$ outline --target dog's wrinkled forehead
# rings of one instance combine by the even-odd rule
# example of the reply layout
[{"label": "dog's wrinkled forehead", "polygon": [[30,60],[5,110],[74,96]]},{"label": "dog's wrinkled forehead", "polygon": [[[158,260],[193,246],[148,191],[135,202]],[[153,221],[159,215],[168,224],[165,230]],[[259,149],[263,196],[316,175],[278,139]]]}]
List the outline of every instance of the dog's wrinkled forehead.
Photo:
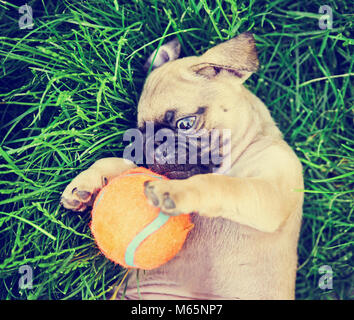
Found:
[{"label": "dog's wrinkled forehead", "polygon": [[230,40],[213,47],[200,56],[195,56],[179,59],[180,46],[176,38],[162,46],[150,56],[144,68],[154,70],[148,77],[145,83],[138,107],[138,127],[142,126],[145,121],[162,121],[167,110],[171,109],[175,109],[183,115],[187,115],[193,113],[195,109],[206,104],[210,99],[218,83],[222,82],[225,78],[230,79],[236,84],[241,84],[258,68],[258,62],[253,35],[250,33],[244,33]]},{"label": "dog's wrinkled forehead", "polygon": [[138,124],[139,128],[145,121],[158,121],[163,122],[166,116],[166,112],[170,110],[174,110],[176,116],[186,115],[193,112],[199,106],[205,105],[209,98],[203,93],[207,84],[205,80],[198,77],[189,69],[194,63],[197,57],[188,57],[171,62],[153,71],[147,79],[139,102],[138,111]]}]

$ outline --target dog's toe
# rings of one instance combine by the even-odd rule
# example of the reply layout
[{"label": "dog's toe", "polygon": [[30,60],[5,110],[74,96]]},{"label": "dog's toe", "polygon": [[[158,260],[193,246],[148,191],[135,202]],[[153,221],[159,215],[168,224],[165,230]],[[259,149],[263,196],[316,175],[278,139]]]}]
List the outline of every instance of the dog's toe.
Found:
[{"label": "dog's toe", "polygon": [[86,209],[86,207],[81,201],[74,199],[70,199],[63,197],[61,197],[61,199],[60,204],[67,209],[75,211],[82,211]]},{"label": "dog's toe", "polygon": [[77,191],[76,194],[78,198],[82,201],[87,202],[89,201],[92,195],[92,193],[87,191]]},{"label": "dog's toe", "polygon": [[154,186],[149,182],[151,181],[146,181],[144,184],[144,192],[146,196],[153,206],[157,207],[158,206],[160,202],[157,195],[156,195],[154,191]]},{"label": "dog's toe", "polygon": [[87,191],[83,191],[76,187],[75,187],[71,189],[67,189],[64,193],[61,198],[60,204],[67,209],[74,211],[79,212],[85,211],[88,207],[92,206],[92,205],[94,198],[94,193]]},{"label": "dog's toe", "polygon": [[175,209],[176,207],[176,205],[172,198],[171,198],[169,193],[167,192],[166,191],[163,195],[163,206],[167,209]]}]

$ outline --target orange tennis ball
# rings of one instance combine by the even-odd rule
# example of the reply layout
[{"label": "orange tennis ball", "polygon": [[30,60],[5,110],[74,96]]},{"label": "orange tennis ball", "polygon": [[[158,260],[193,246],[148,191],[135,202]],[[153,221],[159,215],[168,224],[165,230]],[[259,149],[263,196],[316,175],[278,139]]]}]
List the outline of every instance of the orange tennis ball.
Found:
[{"label": "orange tennis ball", "polygon": [[98,246],[105,256],[111,260],[127,268],[137,268],[149,270],[158,267],[172,259],[181,249],[189,232],[194,226],[191,222],[189,213],[176,216],[168,216],[159,209],[150,205],[144,193],[144,182],[149,180],[168,179],[145,168],[138,167],[127,171],[114,179],[100,191],[95,201],[92,212],[91,230]]}]

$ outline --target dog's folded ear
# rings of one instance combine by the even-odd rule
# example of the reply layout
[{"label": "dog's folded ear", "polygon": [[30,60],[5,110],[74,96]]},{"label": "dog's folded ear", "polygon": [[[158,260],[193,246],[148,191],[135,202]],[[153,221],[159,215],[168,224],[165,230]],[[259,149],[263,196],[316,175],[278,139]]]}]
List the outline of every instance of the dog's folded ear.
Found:
[{"label": "dog's folded ear", "polygon": [[199,57],[201,63],[192,66],[192,71],[201,76],[211,79],[218,75],[221,71],[225,71],[239,78],[242,83],[254,72],[258,69],[259,64],[253,35],[249,32],[245,32],[232,39],[218,45],[206,51],[203,55]]},{"label": "dog's folded ear", "polygon": [[157,49],[150,55],[143,68],[147,73],[152,63],[152,70],[161,66],[167,62],[170,61],[178,59],[181,50],[181,46],[177,38],[174,38],[174,39],[161,46],[157,52]]}]

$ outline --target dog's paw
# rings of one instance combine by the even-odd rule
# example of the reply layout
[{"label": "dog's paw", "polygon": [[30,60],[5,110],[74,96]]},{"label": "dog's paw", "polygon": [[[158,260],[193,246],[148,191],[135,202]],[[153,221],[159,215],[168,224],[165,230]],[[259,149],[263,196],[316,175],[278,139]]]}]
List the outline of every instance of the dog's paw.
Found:
[{"label": "dog's paw", "polygon": [[66,208],[77,212],[81,212],[92,206],[93,203],[98,193],[107,182],[107,179],[95,170],[90,169],[80,173],[79,175],[75,177],[72,181],[65,189],[62,195],[60,203]]},{"label": "dog's paw", "polygon": [[152,205],[160,208],[162,212],[169,215],[174,216],[184,213],[189,213],[194,210],[191,209],[193,205],[190,201],[189,193],[188,192],[188,188],[183,188],[183,185],[181,185],[181,181],[169,180],[158,180],[154,181],[146,181],[144,184],[144,192],[150,203]]}]

